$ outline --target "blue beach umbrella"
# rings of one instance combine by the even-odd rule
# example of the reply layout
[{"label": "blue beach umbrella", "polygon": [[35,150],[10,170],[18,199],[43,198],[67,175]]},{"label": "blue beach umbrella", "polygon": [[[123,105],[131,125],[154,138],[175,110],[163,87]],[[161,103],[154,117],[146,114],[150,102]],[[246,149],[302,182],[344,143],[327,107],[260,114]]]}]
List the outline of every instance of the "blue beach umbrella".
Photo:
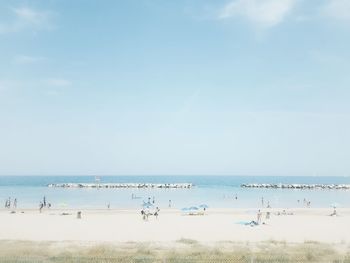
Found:
[{"label": "blue beach umbrella", "polygon": [[142,205],[143,208],[150,208],[154,206],[154,205],[149,202],[146,203],[145,201]]},{"label": "blue beach umbrella", "polygon": [[205,204],[201,204],[200,206],[199,204],[199,208],[205,208],[205,209],[209,208],[209,206]]},{"label": "blue beach umbrella", "polygon": [[332,203],[330,206],[334,208],[340,207],[340,204],[338,203]]},{"label": "blue beach umbrella", "polygon": [[199,210],[199,208],[194,206],[193,206],[188,209],[190,210]]}]

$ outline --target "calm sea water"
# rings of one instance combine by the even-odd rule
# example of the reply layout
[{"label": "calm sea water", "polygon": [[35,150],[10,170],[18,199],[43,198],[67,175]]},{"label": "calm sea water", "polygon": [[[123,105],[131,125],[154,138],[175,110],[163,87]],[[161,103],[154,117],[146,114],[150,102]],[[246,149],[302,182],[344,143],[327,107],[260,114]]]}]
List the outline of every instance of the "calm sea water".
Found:
[{"label": "calm sea water", "polygon": [[[169,200],[172,200],[172,207],[179,208],[206,203],[211,208],[254,208],[261,207],[261,197],[265,199],[265,205],[269,200],[271,207],[302,207],[304,198],[311,201],[311,207],[328,207],[333,203],[337,203],[344,207],[350,207],[350,191],[340,190],[293,190],[271,189],[247,189],[239,187],[243,183],[300,183],[311,184],[315,183],[328,184],[350,184],[350,177],[277,177],[261,176],[257,177],[247,176],[109,176],[101,177],[101,183],[189,183],[196,185],[191,189],[77,189],[47,188],[48,183],[93,183],[95,178],[91,176],[1,176],[0,181],[0,200],[4,204],[7,197],[17,198],[19,208],[37,208],[44,195],[54,208],[64,207],[73,208],[105,208],[109,202],[112,208],[140,208],[142,202],[154,197],[157,205],[161,208],[168,207]],[[131,199],[132,193],[141,199]],[[238,200],[234,198],[237,194]]]}]

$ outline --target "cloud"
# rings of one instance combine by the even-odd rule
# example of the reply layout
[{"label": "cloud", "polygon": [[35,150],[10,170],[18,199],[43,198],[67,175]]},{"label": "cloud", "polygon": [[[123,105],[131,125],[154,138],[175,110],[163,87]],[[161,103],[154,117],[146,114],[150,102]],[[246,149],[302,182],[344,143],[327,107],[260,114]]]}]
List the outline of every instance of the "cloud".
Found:
[{"label": "cloud", "polygon": [[0,34],[11,33],[28,30],[35,30],[52,29],[51,19],[52,20],[53,13],[49,11],[40,11],[36,10],[26,7],[17,8],[11,9],[13,18],[12,21],[5,23],[0,23]]},{"label": "cloud", "polygon": [[50,85],[48,86],[60,88],[71,86],[72,83],[69,80],[60,78],[50,78],[45,80],[45,84]]},{"label": "cloud", "polygon": [[290,12],[295,5],[297,0],[233,0],[221,9],[218,16],[219,19],[228,19],[236,17],[242,17],[250,22],[257,27],[267,28],[275,26],[281,23]]},{"label": "cloud", "polygon": [[45,60],[47,58],[43,57],[30,56],[24,55],[18,55],[13,58],[13,63],[16,64],[22,65],[31,64],[37,63]]},{"label": "cloud", "polygon": [[322,9],[322,13],[326,16],[333,19],[341,21],[346,21],[350,22],[350,1],[348,0],[328,0],[327,2]]}]

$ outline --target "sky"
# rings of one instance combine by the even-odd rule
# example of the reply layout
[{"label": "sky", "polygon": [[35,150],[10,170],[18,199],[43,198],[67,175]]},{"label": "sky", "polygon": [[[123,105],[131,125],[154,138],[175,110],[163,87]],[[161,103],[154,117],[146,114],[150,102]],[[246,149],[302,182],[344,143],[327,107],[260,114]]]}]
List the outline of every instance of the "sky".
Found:
[{"label": "sky", "polygon": [[22,1],[0,1],[0,175],[275,175],[350,176],[350,1],[346,0],[120,0],[70,0]]}]

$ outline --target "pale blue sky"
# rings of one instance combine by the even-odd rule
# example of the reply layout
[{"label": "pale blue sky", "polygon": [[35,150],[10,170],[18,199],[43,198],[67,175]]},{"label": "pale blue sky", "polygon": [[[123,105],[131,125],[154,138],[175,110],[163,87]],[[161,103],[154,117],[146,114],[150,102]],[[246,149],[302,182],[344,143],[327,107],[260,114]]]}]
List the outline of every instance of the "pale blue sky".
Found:
[{"label": "pale blue sky", "polygon": [[350,0],[172,0],[123,0],[115,1],[61,0],[33,1],[0,1],[0,174],[67,175],[83,174],[116,175],[176,175],[350,175]]}]

